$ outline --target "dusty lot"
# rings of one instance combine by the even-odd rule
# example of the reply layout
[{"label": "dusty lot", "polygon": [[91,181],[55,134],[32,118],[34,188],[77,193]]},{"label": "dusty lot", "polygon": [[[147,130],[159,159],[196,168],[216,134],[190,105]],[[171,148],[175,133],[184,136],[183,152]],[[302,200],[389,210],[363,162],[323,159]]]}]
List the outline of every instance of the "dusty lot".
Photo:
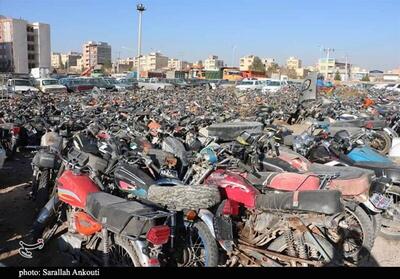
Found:
[{"label": "dusty lot", "polygon": [[[4,169],[0,170],[0,262],[8,266],[66,266],[72,264],[66,255],[58,252],[56,241],[51,242],[39,255],[34,254],[33,259],[25,259],[18,254],[19,242],[27,233],[35,215],[33,207],[33,203],[28,197],[30,189],[29,185],[31,170],[29,154],[22,154],[18,153],[14,160],[6,163]],[[389,241],[379,236],[376,240],[368,266],[400,266],[400,241]]]}]

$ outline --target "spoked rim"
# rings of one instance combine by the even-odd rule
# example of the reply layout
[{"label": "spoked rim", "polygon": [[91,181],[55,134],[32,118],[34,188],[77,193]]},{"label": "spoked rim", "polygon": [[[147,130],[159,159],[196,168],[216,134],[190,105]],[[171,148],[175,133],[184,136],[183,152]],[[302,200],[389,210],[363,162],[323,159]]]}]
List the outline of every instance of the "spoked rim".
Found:
[{"label": "spoked rim", "polygon": [[111,266],[130,267],[135,266],[135,263],[131,257],[128,250],[121,246],[116,243],[114,243],[109,249],[109,262]]},{"label": "spoked rim", "polygon": [[363,246],[364,236],[361,226],[361,222],[357,216],[351,212],[351,210],[346,209],[345,217],[346,223],[348,227],[344,230],[344,234],[343,249],[345,256],[349,256],[353,255],[357,253],[361,250]]},{"label": "spoked rim", "polygon": [[204,241],[196,228],[190,228],[188,239],[188,243],[187,247],[183,250],[183,265],[181,266],[188,267],[205,267],[208,261],[207,249],[206,242]]}]

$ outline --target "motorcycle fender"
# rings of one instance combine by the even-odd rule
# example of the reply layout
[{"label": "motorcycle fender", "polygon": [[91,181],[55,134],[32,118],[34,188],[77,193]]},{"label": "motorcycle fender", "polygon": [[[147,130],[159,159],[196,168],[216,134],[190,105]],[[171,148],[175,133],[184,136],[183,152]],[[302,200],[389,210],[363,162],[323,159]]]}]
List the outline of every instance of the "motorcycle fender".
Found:
[{"label": "motorcycle fender", "polygon": [[198,212],[198,217],[206,224],[214,238],[216,238],[214,228],[213,222],[214,216],[209,210],[205,209],[200,209],[199,214]]},{"label": "motorcycle fender", "polygon": [[357,209],[355,208],[359,205],[356,202],[352,201],[345,201],[344,203],[345,207],[349,208],[350,210],[354,212]]},{"label": "motorcycle fender", "polygon": [[[146,248],[147,246],[145,242],[144,241],[136,240],[130,240],[131,243],[135,251],[139,261],[142,267],[149,267],[149,260],[150,258],[145,254],[143,252]],[[152,266],[154,266],[153,264]]]},{"label": "motorcycle fender", "polygon": [[386,133],[393,139],[394,138],[398,138],[399,136],[394,130],[388,127],[386,127],[382,130]]}]

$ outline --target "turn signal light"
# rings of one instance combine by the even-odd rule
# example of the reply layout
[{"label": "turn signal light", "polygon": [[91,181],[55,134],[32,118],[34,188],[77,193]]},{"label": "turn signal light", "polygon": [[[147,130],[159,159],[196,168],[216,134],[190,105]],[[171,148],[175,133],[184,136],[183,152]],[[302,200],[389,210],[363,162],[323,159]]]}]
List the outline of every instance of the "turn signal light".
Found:
[{"label": "turn signal light", "polygon": [[148,241],[154,245],[162,245],[168,242],[170,235],[170,228],[167,226],[164,225],[160,226],[156,226],[151,228],[148,232],[146,238]]}]

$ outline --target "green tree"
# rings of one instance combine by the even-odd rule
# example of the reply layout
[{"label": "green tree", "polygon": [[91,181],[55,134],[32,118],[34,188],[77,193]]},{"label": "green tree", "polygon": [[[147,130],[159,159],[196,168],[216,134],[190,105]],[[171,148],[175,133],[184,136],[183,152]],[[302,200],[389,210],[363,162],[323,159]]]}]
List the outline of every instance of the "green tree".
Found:
[{"label": "green tree", "polygon": [[336,71],[334,78],[335,81],[341,81],[341,77],[339,73],[339,71]]},{"label": "green tree", "polygon": [[362,76],[364,77],[360,80],[363,81],[369,82],[370,81],[369,76],[368,74],[364,76]]},{"label": "green tree", "polygon": [[256,56],[253,61],[252,65],[249,67],[251,71],[262,72],[264,73],[265,71],[265,67],[260,58]]}]

